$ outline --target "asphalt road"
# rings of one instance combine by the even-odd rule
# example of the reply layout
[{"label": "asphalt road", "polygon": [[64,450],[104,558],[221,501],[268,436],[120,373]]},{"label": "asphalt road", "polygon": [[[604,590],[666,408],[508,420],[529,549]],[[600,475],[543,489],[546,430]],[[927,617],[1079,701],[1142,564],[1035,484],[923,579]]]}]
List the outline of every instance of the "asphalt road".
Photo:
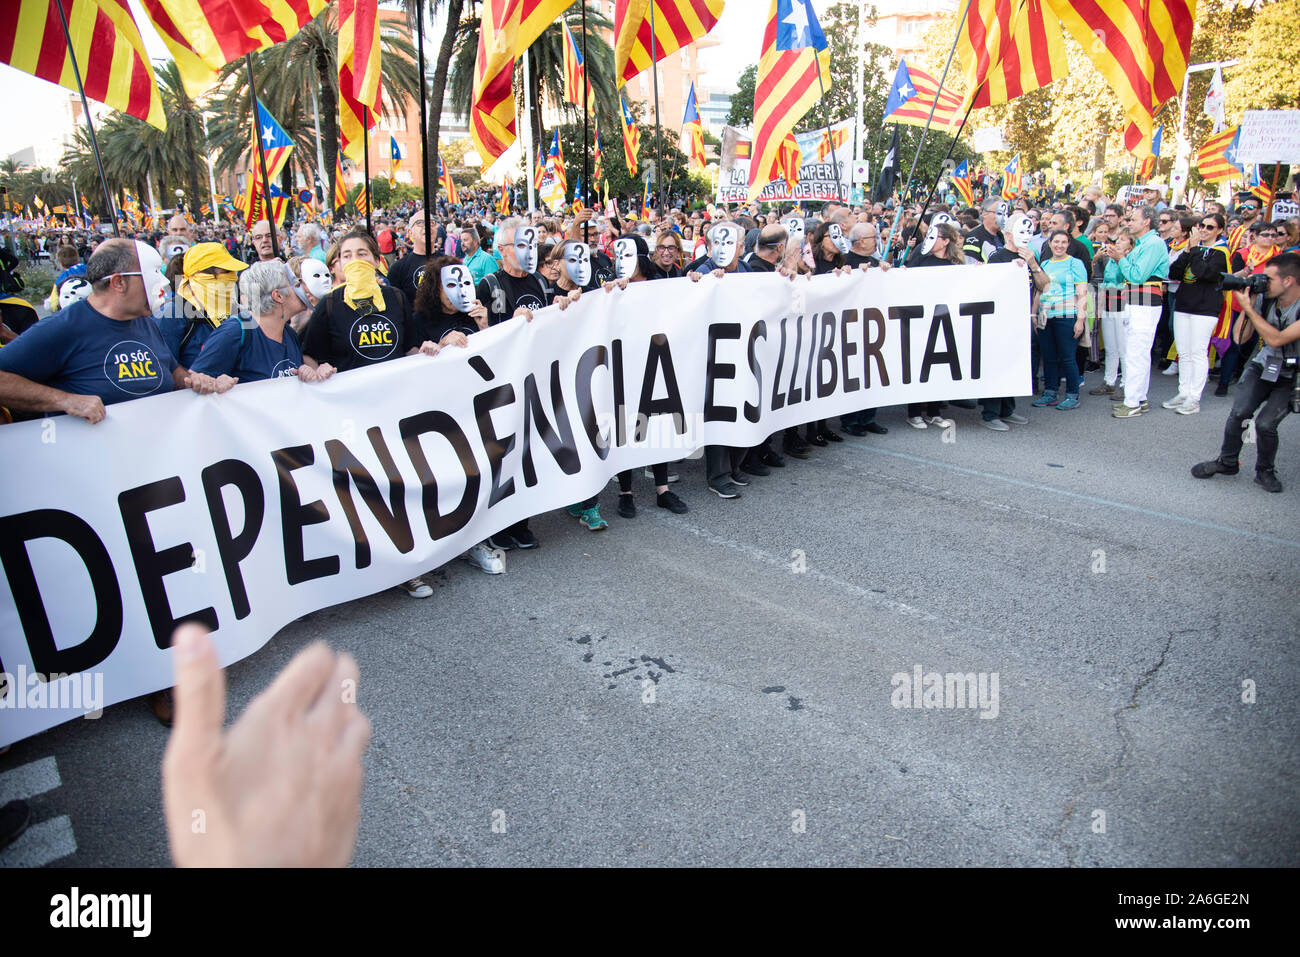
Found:
[{"label": "asphalt road", "polygon": [[[458,560],[430,576],[436,595],[420,602],[394,590],[306,616],[229,672],[232,714],[307,642],[320,637],[355,654],[362,670],[361,702],[374,724],[356,863],[364,865],[653,864],[1216,866],[1293,865],[1300,855],[1296,801],[1300,743],[1297,584],[1300,580],[1300,435],[1295,416],[1283,423],[1279,496],[1253,486],[1253,446],[1238,478],[1195,481],[1187,468],[1216,451],[1230,399],[1204,398],[1201,415],[1185,417],[1159,409],[1176,380],[1154,376],[1151,414],[1128,422],[1110,419],[1108,401],[1087,397],[1079,411],[1027,410],[1032,422],[1003,435],[980,428],[977,413],[954,409],[955,432],[908,429],[898,408],[880,412],[890,435],[848,440],[753,483],[736,502],[706,492],[701,461],[683,463],[678,490],[693,510],[681,517],[654,508],[650,481],[638,478],[639,517],[619,519],[612,486],[601,496],[611,528],[593,535],[560,511],[535,519],[541,550],[510,555],[506,575],[491,577]],[[0,865],[164,865],[168,861],[157,771],[166,735],[139,701],[19,743],[0,762],[0,795],[29,792],[38,825],[0,856]],[[997,705],[981,708],[894,708],[893,674],[922,672],[997,674]]]}]

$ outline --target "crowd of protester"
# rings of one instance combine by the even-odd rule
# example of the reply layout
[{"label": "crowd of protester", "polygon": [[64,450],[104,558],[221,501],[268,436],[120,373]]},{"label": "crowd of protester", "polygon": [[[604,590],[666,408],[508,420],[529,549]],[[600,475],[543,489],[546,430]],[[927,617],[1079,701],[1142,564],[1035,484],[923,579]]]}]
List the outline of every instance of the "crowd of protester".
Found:
[{"label": "crowd of protester", "polygon": [[[1198,414],[1210,378],[1219,397],[1236,388],[1219,455],[1192,468],[1200,479],[1237,472],[1246,420],[1255,421],[1257,485],[1277,493],[1278,423],[1293,409],[1300,335],[1300,220],[1268,222],[1248,193],[1231,210],[1211,201],[1198,213],[1165,204],[1156,189],[1127,206],[1111,202],[1091,187],[1075,203],[984,200],[977,206],[827,203],[813,215],[797,208],[719,207],[634,218],[588,209],[503,216],[486,204],[437,209],[427,220],[418,208],[375,212],[370,225],[302,223],[274,234],[265,220],[246,230],[172,216],[164,232],[112,239],[70,230],[51,243],[60,271],[44,317],[20,296],[22,260],[4,252],[0,368],[0,413],[7,422],[62,412],[98,423],[107,404],[184,387],[204,395],[283,375],[311,384],[392,358],[464,347],[471,336],[492,325],[636,282],[768,271],[794,278],[837,271],[1007,263],[1022,266],[1031,324],[1034,407],[1068,411],[1105,396],[1118,420],[1149,414],[1147,395],[1152,370],[1178,376],[1178,393],[1162,407],[1182,415]],[[782,431],[750,449],[706,448],[707,492],[737,500],[745,486],[848,436],[886,435],[872,408],[841,416],[837,430],[826,419]],[[904,421],[913,429],[948,428],[960,408],[978,412],[981,425],[998,433],[1030,423],[1009,397],[909,404]],[[540,545],[526,518],[469,549],[464,558],[491,575],[504,571],[503,553]],[[655,506],[676,514],[688,512],[673,462],[646,468]],[[609,528],[597,496],[569,507],[570,515],[592,532]],[[618,475],[617,515],[636,518],[635,474]],[[111,377],[105,353],[128,339],[136,352]],[[399,586],[414,598],[433,592],[421,576]],[[170,720],[170,700],[162,694],[153,701],[160,720]],[[1225,293],[1224,282],[1249,289]]]}]

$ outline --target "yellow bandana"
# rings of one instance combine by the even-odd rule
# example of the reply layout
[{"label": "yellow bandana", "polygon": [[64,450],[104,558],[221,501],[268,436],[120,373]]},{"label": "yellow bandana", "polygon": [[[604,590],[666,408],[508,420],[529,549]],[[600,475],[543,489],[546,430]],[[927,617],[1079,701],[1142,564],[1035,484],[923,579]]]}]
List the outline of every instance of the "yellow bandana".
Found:
[{"label": "yellow bandana", "polygon": [[378,282],[375,266],[364,260],[353,260],[343,267],[344,285],[344,301],[350,308],[355,309],[358,300],[371,300],[375,310],[382,312],[385,308],[385,302]]},{"label": "yellow bandana", "polygon": [[180,288],[181,295],[190,303],[203,311],[208,321],[215,327],[223,321],[231,314],[236,290],[236,274],[232,272],[223,272],[216,274],[201,273],[183,278]]}]

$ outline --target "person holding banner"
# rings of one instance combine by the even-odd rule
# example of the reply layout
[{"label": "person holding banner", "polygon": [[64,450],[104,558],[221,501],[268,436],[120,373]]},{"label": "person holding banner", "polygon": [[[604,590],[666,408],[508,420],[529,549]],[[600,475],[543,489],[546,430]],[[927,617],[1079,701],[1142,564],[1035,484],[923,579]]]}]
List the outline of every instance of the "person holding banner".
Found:
[{"label": "person holding banner", "polygon": [[[327,364],[342,372],[420,352],[432,355],[437,351],[436,344],[428,341],[416,347],[416,331],[405,296],[397,287],[379,285],[377,269],[381,256],[376,240],[368,233],[359,229],[345,234],[339,242],[339,261],[344,283],[318,302],[309,321],[303,343],[303,362],[313,370]],[[427,598],[433,594],[432,588],[418,576],[399,586],[412,598]]]},{"label": "person holding banner", "polygon": [[154,317],[172,354],[184,365],[189,366],[196,360],[205,342],[236,308],[236,275],[247,268],[246,264],[232,257],[221,243],[205,242],[194,245],[183,254],[181,275],[176,284],[177,294],[155,311]]},{"label": "person holding banner", "polygon": [[[914,268],[963,264],[965,260],[961,232],[949,221],[938,221],[931,225],[919,250],[921,254],[918,260],[911,264]],[[907,423],[915,429],[925,429],[930,425],[943,430],[954,425],[954,421],[941,415],[942,403],[936,400],[923,403],[909,403],[907,407]]]},{"label": "person holding banner", "polygon": [[177,363],[151,315],[150,305],[166,285],[157,251],[138,240],[114,239],[102,243],[87,265],[86,279],[93,287],[90,296],[40,322],[0,350],[0,405],[13,411],[31,413],[63,412],[95,424],[105,419],[107,405],[188,386],[189,369]]},{"label": "person holding banner", "polygon": [[290,324],[292,318],[305,310],[307,304],[294,291],[295,279],[288,266],[273,260],[257,263],[245,270],[240,280],[243,298],[252,319],[251,328],[234,316],[227,317],[207,340],[192,367],[189,387],[198,394],[224,393],[237,383],[296,376],[302,382],[320,382],[332,376],[336,370],[326,362],[314,368],[305,364],[299,339]]}]

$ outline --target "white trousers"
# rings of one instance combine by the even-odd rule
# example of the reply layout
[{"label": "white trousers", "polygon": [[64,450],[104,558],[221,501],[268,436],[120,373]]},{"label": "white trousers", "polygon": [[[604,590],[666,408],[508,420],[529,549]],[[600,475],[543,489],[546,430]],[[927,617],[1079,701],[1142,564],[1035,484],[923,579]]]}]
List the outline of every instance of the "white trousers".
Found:
[{"label": "white trousers", "polygon": [[1161,306],[1129,304],[1126,315],[1127,336],[1124,357],[1124,404],[1131,408],[1136,408],[1147,399],[1151,370],[1151,351],[1161,314]]},{"label": "white trousers", "polygon": [[1175,311],[1173,315],[1173,323],[1175,342],[1178,354],[1179,394],[1198,403],[1206,384],[1209,367],[1208,350],[1211,335],[1219,317]]},{"label": "white trousers", "polygon": [[1122,371],[1122,364],[1127,338],[1125,308],[1112,310],[1102,307],[1101,312],[1101,324],[1103,344],[1105,349],[1104,370],[1104,381],[1111,386],[1115,386]]}]

